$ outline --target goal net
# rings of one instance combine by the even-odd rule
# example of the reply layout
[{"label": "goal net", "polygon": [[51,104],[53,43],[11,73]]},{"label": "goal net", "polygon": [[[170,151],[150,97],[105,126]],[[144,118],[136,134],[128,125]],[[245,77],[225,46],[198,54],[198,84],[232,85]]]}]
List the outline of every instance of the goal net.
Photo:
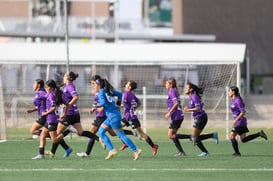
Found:
[{"label": "goal net", "polygon": [[[187,47],[174,47],[170,44],[146,46],[142,47],[129,45],[123,45],[126,49],[116,48],[116,44],[109,47],[101,45],[102,49],[96,50],[95,45],[78,48],[72,45],[70,51],[71,52],[69,70],[79,74],[79,77],[74,82],[80,97],[78,104],[81,115],[81,121],[84,127],[88,128],[95,117],[88,112],[93,102],[93,92],[90,82],[90,77],[96,73],[108,79],[116,89],[123,91],[125,85],[128,80],[134,80],[138,83],[138,87],[135,92],[142,102],[142,108],[138,109],[139,116],[145,130],[151,128],[167,128],[169,123],[164,117],[167,111],[166,106],[167,91],[163,82],[170,77],[176,78],[181,97],[184,105],[187,105],[187,96],[183,94],[185,82],[189,81],[198,85],[204,89],[203,100],[205,104],[205,108],[209,115],[210,124],[221,127],[225,127],[226,115],[226,87],[232,85],[240,85],[240,64],[243,60],[244,48],[234,47],[241,50],[241,57],[229,57],[232,51],[233,55],[236,51],[228,46],[224,47],[225,51],[220,51],[212,47],[213,50],[203,50],[197,49],[191,44]],[[21,54],[18,48],[17,57],[9,57],[6,54],[6,62],[0,59],[2,63],[1,75],[2,79],[1,90],[1,110],[4,112],[5,118],[1,118],[1,135],[4,131],[3,124],[5,121],[5,127],[30,127],[37,118],[37,113],[25,114],[26,110],[33,107],[33,103],[34,93],[32,89],[33,81],[38,78],[46,79],[53,79],[61,83],[63,76],[67,69],[65,55],[61,56],[52,51],[62,52],[63,48],[59,50],[53,43],[44,47],[42,52],[36,52],[34,47],[30,47],[33,57],[29,57],[29,53],[27,47],[20,46],[20,50],[25,49]],[[183,124],[190,127],[191,123],[189,114],[187,114]],[[16,49],[16,45],[14,45],[13,50]],[[208,54],[215,54],[209,57]],[[44,56],[43,52],[47,52]],[[219,57],[216,62],[216,57]]]}]

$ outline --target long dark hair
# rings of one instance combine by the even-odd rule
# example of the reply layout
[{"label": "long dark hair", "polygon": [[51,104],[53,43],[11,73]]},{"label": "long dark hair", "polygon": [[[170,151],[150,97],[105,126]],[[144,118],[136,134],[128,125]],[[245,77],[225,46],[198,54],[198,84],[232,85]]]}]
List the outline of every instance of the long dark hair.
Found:
[{"label": "long dark hair", "polygon": [[243,99],[240,94],[239,89],[237,86],[230,86],[230,88],[234,93],[236,97],[240,98],[244,106],[245,106],[244,100]]},{"label": "long dark hair", "polygon": [[114,91],[114,87],[105,79],[99,79],[95,81],[101,86],[99,87],[104,88],[105,91],[108,95],[113,96],[114,96],[113,91]]},{"label": "long dark hair", "polygon": [[131,87],[131,91],[135,90],[137,87],[137,83],[135,81],[131,80],[127,81],[129,82]]},{"label": "long dark hair", "polygon": [[56,104],[60,105],[61,104],[63,103],[62,98],[62,92],[59,87],[58,87],[56,83],[53,79],[49,79],[46,83],[47,86],[53,88],[55,92],[55,100]]},{"label": "long dark hair", "polygon": [[91,81],[95,81],[101,79],[101,76],[99,75],[94,75],[91,77]]},{"label": "long dark hair", "polygon": [[203,89],[194,84],[190,82],[188,82],[187,85],[189,85],[190,89],[192,89],[192,92],[197,94],[199,98],[202,98],[203,90]]},{"label": "long dark hair", "polygon": [[70,79],[70,81],[72,81],[76,80],[79,75],[78,73],[75,73],[71,71],[71,73],[70,71],[68,75]]},{"label": "long dark hair", "polygon": [[235,96],[241,98],[239,99],[243,100],[240,94],[239,89],[237,86],[230,86],[230,89],[234,92]]},{"label": "long dark hair", "polygon": [[41,86],[40,87],[42,90],[44,87],[44,81],[41,79],[36,79],[35,82],[38,82],[36,83]]}]

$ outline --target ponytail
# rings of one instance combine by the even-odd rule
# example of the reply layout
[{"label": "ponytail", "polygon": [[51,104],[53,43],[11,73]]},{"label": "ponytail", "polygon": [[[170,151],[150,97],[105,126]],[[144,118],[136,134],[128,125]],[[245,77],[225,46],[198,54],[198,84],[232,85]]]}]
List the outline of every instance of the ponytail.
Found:
[{"label": "ponytail", "polygon": [[114,89],[112,85],[105,79],[97,79],[96,82],[99,86],[100,85],[101,88],[104,88],[105,92],[110,96],[114,96],[113,91]]},{"label": "ponytail", "polygon": [[71,71],[71,73],[70,71],[68,75],[70,79],[70,81],[72,81],[76,80],[79,75],[80,74],[75,73]]},{"label": "ponytail", "polygon": [[53,88],[55,92],[55,98],[54,102],[55,101],[57,105],[59,105],[63,103],[62,96],[62,92],[60,88],[61,87],[58,87],[55,81],[51,79],[49,79],[46,83],[47,86]]},{"label": "ponytail", "polygon": [[60,87],[56,86],[55,93],[55,102],[59,105],[63,104],[62,93],[62,89],[61,91]]},{"label": "ponytail", "polygon": [[104,88],[107,94],[111,96],[114,96],[113,91],[114,89],[112,85],[105,79],[104,80],[105,87]]},{"label": "ponytail", "polygon": [[188,82],[188,84],[190,88],[191,90],[192,88],[192,92],[197,94],[199,98],[201,98],[204,90],[196,85],[190,82]]},{"label": "ponytail", "polygon": [[234,92],[235,96],[241,98],[239,99],[243,100],[240,94],[239,90],[237,86],[231,86],[230,89]]}]

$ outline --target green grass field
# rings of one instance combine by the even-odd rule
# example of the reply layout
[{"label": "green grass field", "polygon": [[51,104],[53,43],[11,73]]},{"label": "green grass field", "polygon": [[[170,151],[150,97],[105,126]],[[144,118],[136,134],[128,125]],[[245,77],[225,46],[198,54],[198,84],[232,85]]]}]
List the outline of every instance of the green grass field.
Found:
[{"label": "green grass field", "polygon": [[[50,180],[71,180],[75,181],[82,180],[126,180],[131,181],[136,180],[147,181],[172,180],[217,181],[244,180],[253,181],[251,180],[271,181],[273,177],[273,136],[272,129],[264,129],[269,138],[268,142],[260,138],[245,144],[238,142],[242,156],[240,157],[231,157],[233,151],[230,142],[225,139],[224,130],[219,129],[220,144],[216,145],[212,140],[203,141],[210,153],[210,156],[201,158],[196,156],[200,153],[199,149],[195,147],[187,140],[181,141],[187,156],[183,157],[175,157],[176,150],[172,142],[166,138],[167,133],[167,129],[149,129],[148,133],[159,146],[158,155],[153,157],[151,153],[151,149],[146,142],[137,139],[132,137],[137,146],[143,150],[141,156],[138,161],[133,161],[132,154],[129,149],[119,152],[117,156],[107,161],[103,159],[107,155],[107,151],[102,149],[100,144],[96,144],[91,157],[86,159],[80,158],[76,156],[76,152],[84,151],[87,144],[87,138],[80,138],[74,135],[72,139],[66,138],[67,143],[73,148],[73,153],[67,158],[63,158],[63,149],[59,147],[54,159],[47,158],[44,160],[32,160],[31,158],[37,155],[38,151],[39,141],[31,139],[27,129],[8,129],[9,141],[0,143],[0,181],[4,181],[25,180],[29,181],[33,180],[37,181]],[[121,144],[117,138],[111,138],[117,150]],[[47,142],[47,150],[52,145],[49,139]],[[251,134],[259,130],[257,129],[251,129]],[[210,131],[205,129],[204,134]],[[188,132],[191,130],[183,130],[183,132]]]}]

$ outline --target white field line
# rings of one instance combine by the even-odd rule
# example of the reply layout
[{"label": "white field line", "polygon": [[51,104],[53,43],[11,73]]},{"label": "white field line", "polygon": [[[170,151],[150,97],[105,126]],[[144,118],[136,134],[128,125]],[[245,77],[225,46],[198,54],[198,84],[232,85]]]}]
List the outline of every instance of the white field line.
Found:
[{"label": "white field line", "polygon": [[35,169],[0,169],[0,172],[31,172],[35,171],[40,172],[45,172],[50,171],[48,172],[55,171],[59,171],[64,172],[62,171],[73,172],[95,172],[99,171],[106,172],[125,171],[132,171],[149,172],[168,171],[173,171],[178,172],[176,171],[183,172],[198,172],[196,171],[203,172],[217,172],[221,171],[230,172],[247,172],[251,171],[256,172],[269,172],[273,171],[273,168],[252,168],[246,169],[248,168],[242,169],[235,169],[215,168],[189,168],[181,169],[169,168],[153,169],[149,169],[127,168],[119,168],[113,169],[109,168],[97,169],[91,169],[71,168],[53,168],[49,169],[45,168],[39,168]]}]

